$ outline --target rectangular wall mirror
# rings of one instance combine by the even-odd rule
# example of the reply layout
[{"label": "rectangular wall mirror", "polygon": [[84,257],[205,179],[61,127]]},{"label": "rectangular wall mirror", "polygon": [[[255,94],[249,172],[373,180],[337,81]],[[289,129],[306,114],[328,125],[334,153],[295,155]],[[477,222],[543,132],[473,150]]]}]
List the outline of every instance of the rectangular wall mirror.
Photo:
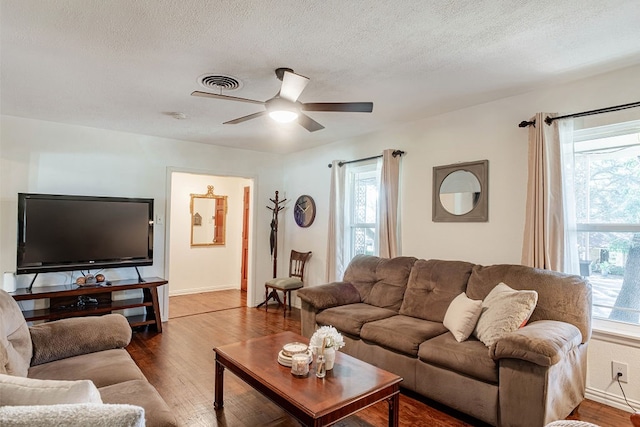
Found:
[{"label": "rectangular wall mirror", "polygon": [[488,222],[488,160],[433,167],[433,198],[432,221],[437,222]]},{"label": "rectangular wall mirror", "polygon": [[202,246],[225,245],[225,234],[227,206],[227,196],[215,195],[213,191],[215,187],[208,185],[206,194],[191,194],[190,210],[191,214],[191,246]]}]

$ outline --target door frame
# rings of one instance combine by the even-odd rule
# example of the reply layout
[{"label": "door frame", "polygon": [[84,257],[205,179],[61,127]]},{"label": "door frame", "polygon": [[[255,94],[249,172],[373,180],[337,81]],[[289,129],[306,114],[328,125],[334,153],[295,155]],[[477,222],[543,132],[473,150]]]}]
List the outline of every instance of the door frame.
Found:
[{"label": "door frame", "polygon": [[[164,276],[168,281],[170,277],[170,243],[171,203],[172,173],[184,173],[246,179],[251,181],[249,185],[250,189],[249,226],[249,238],[247,262],[248,262],[247,275],[247,307],[253,301],[255,292],[254,280],[255,270],[255,247],[256,243],[254,238],[257,219],[255,213],[256,199],[258,180],[258,176],[250,174],[238,174],[214,170],[182,167],[172,167],[170,166],[166,168],[166,186],[164,230]],[[168,321],[169,299],[169,284],[162,287],[163,302],[162,303],[162,321]],[[156,216],[160,215],[156,212]]]},{"label": "door frame", "polygon": [[241,291],[247,292],[248,279],[249,255],[250,222],[251,216],[251,186],[244,186],[243,191],[242,225],[241,260],[241,264],[240,287]]}]

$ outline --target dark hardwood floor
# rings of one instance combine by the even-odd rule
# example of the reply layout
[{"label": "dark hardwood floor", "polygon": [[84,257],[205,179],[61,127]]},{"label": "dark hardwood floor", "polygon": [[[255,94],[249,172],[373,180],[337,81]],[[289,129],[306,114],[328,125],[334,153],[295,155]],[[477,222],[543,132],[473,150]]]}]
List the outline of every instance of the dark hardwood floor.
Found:
[{"label": "dark hardwood floor", "polygon": [[[182,310],[181,317],[173,318],[163,325],[163,333],[159,334],[149,331],[136,332],[128,350],[149,380],[158,390],[171,408],[181,426],[228,426],[232,427],[277,426],[300,426],[297,422],[282,410],[229,372],[225,376],[225,407],[217,412],[213,408],[214,370],[214,347],[247,339],[288,330],[300,333],[300,312],[296,309],[284,319],[281,309],[270,308],[268,314],[262,309],[244,307],[245,296],[238,291],[224,291],[219,296],[200,294],[190,296],[196,315]],[[480,422],[404,390],[400,400],[400,425],[404,427],[415,426],[457,427],[468,426],[483,426]],[[603,427],[631,426],[628,413],[611,407],[587,400],[580,406],[580,412],[571,418],[598,424]],[[385,403],[379,403],[337,424],[341,427],[387,426],[387,407]],[[189,305],[188,296],[179,296],[180,304],[188,310]],[[277,363],[274,355],[265,355],[265,363]],[[229,308],[239,300],[243,303],[237,308]],[[206,308],[202,307],[203,301],[207,302]]]}]

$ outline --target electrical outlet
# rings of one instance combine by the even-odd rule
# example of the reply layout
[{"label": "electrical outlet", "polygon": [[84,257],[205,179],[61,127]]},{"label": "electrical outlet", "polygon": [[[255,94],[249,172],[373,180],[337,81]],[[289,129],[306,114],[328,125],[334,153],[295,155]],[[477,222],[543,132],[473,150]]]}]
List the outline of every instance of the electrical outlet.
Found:
[{"label": "electrical outlet", "polygon": [[[622,382],[627,383],[628,381],[628,371],[627,373],[628,365],[624,363],[612,361],[612,375],[614,380],[619,377],[620,382]],[[618,375],[621,374],[620,376]]]}]

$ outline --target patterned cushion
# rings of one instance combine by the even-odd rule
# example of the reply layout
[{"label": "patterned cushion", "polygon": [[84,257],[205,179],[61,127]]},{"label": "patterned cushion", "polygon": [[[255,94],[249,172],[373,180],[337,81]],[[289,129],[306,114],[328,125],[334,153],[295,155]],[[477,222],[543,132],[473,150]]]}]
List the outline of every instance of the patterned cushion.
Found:
[{"label": "patterned cushion", "polygon": [[482,304],[482,311],[473,334],[488,347],[497,341],[502,337],[520,328],[529,318],[535,308],[538,297],[537,292],[533,290],[519,291],[514,290],[504,283],[500,283],[487,295]]}]

